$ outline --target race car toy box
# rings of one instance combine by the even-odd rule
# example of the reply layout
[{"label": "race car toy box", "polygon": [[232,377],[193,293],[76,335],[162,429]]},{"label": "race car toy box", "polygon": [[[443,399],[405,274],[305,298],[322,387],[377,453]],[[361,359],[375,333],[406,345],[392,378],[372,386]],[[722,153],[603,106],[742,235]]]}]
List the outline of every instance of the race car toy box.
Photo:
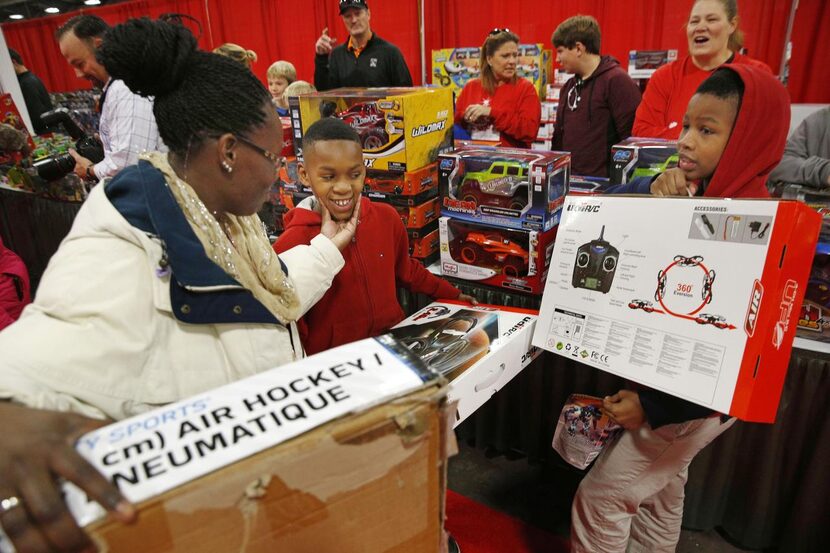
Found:
[{"label": "race car toy box", "polygon": [[443,275],[532,294],[541,294],[544,284],[556,234],[556,228],[543,232],[497,228],[441,216],[439,223],[441,259],[441,271]]},{"label": "race car toy box", "polygon": [[629,55],[628,71],[629,75],[632,79],[647,79],[651,77],[656,70],[660,67],[676,60],[678,51],[674,49],[670,50],[630,50]]},{"label": "race car toy box", "polygon": [[820,242],[817,246],[798,323],[797,337],[804,338],[821,342],[830,343],[830,243]]},{"label": "race car toy box", "polygon": [[396,326],[389,332],[422,359],[426,365],[451,381],[448,396],[451,402],[458,402],[455,423],[460,424],[529,364],[542,351],[530,345],[537,312],[515,308],[482,305],[472,306],[454,301],[444,301],[430,304]]},{"label": "race car toy box", "polygon": [[570,173],[570,154],[562,152],[545,152],[517,149],[466,145],[439,156],[439,190],[442,198],[441,211],[443,215],[470,222],[481,223],[507,228],[547,231],[557,224]]},{"label": "race car toy box", "polygon": [[533,343],[537,346],[709,408],[753,422],[774,422],[820,224],[820,216],[801,203],[784,201],[594,196],[566,199]]},{"label": "race car toy box", "polygon": [[398,173],[390,171],[367,170],[364,187],[364,192],[372,198],[388,200],[401,196],[417,196],[426,192],[437,189],[438,185],[437,163],[431,163],[425,167],[404,173]]},{"label": "race car toy box", "polygon": [[[471,80],[480,76],[480,47],[464,47],[432,50],[432,85],[444,87],[459,91]],[[544,44],[540,43],[519,45],[519,57],[517,63],[517,72],[519,77],[529,80],[543,99],[547,83],[551,82],[553,73],[552,68],[552,51],[544,48]]]},{"label": "race car toy box", "polygon": [[611,153],[612,161],[610,176],[610,184],[622,184],[637,178],[655,176],[670,168],[677,166],[677,142],[671,140],[631,137],[612,147]]},{"label": "race car toy box", "polygon": [[231,551],[341,552],[440,551],[442,546],[447,455],[455,448],[446,381],[428,369],[404,347],[387,336],[341,347],[94,431],[80,439],[77,449],[139,506],[139,521],[130,527],[110,520],[95,520],[101,511],[75,488],[69,487],[68,498],[74,515],[88,529],[100,551],[225,553]]},{"label": "race car toy box", "polygon": [[322,117],[336,117],[351,125],[359,133],[367,168],[371,169],[400,172],[412,171],[423,167],[436,160],[439,152],[450,149],[454,114],[452,93],[449,89],[431,88],[372,88],[368,89],[342,88],[290,98],[289,102],[294,133],[294,141],[297,157],[302,159],[302,136],[311,125]]}]

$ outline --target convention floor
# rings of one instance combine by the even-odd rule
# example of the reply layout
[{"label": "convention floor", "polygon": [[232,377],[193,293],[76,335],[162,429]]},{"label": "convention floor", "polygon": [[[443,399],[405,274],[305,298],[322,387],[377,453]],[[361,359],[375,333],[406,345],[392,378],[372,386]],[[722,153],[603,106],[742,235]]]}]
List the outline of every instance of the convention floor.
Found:
[{"label": "convention floor", "polygon": [[[561,536],[568,536],[571,501],[582,475],[579,471],[564,463],[530,464],[524,456],[494,455],[459,441],[459,454],[450,460],[448,474],[449,489],[494,509],[517,518],[531,525]],[[699,532],[683,530],[676,553],[739,553],[748,551],[731,546],[717,531]]]}]

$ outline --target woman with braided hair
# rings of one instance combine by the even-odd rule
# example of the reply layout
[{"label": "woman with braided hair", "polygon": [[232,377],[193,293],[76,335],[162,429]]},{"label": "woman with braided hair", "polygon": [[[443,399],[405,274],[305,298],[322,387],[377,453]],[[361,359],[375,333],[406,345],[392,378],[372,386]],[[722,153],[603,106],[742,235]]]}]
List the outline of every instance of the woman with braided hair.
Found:
[{"label": "woman with braided hair", "polygon": [[344,262],[340,251],[353,237],[358,214],[338,225],[325,213],[319,238],[276,256],[256,215],[276,178],[283,135],[267,89],[243,66],[225,57],[198,50],[193,36],[184,27],[141,18],[111,28],[99,55],[108,72],[138,94],[155,98],[154,113],[169,154],[151,153],[93,190],[43,277],[36,299],[18,321],[0,333],[0,522],[17,550],[30,552],[90,550],[93,543],[75,523],[63,502],[58,479],[70,480],[121,520],[130,522],[136,513],[115,488],[75,452],[72,440],[109,419],[120,419],[187,397],[304,356],[294,322],[324,294]]}]

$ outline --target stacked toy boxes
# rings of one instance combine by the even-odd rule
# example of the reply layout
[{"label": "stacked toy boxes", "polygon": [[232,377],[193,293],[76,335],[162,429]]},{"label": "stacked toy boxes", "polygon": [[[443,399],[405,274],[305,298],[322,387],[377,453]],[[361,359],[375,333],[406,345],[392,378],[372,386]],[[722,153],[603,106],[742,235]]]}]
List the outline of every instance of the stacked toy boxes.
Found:
[{"label": "stacked toy boxes", "polygon": [[[464,47],[436,50],[432,50],[432,85],[453,89],[459,92],[471,79],[480,77],[480,47]],[[543,43],[519,44],[519,56],[517,64],[518,76],[531,82],[541,98],[545,96],[546,84],[552,81],[552,51],[545,48]]]},{"label": "stacked toy boxes", "polygon": [[573,75],[561,71],[557,69],[553,73],[553,77],[552,81],[546,85],[541,104],[541,115],[540,128],[536,139],[532,145],[532,149],[536,150],[549,151],[552,149],[552,142],[561,92],[564,85]]},{"label": "stacked toy boxes", "polygon": [[803,201],[822,215],[822,224],[805,296],[798,320],[797,337],[830,344],[830,193],[802,185],[784,184],[773,193],[785,199]]},{"label": "stacked toy boxes", "polygon": [[397,210],[409,234],[411,255],[428,264],[438,259],[438,222],[439,212],[437,166],[436,162],[439,152],[450,149],[451,145],[453,118],[453,98],[450,89],[400,88],[351,89],[347,88],[311,94],[289,99],[295,151],[298,159],[302,159],[302,135],[310,126],[322,117],[336,117],[351,125],[360,135],[367,171],[364,194],[373,200],[390,204]]},{"label": "stacked toy boxes", "polygon": [[541,294],[570,172],[570,155],[562,152],[549,152],[481,146],[463,146],[439,157],[439,184],[441,195],[440,243],[441,249],[441,271],[444,275],[533,294]]}]

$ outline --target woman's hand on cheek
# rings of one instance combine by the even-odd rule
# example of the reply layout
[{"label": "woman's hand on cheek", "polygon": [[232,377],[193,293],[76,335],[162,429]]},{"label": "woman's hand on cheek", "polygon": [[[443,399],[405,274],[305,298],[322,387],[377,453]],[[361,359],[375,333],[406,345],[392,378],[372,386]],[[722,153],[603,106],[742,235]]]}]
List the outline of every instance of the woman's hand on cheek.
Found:
[{"label": "woman's hand on cheek", "polygon": [[321,233],[332,241],[339,250],[344,250],[352,240],[355,234],[359,218],[359,214],[362,202],[358,201],[352,214],[349,220],[344,222],[338,222],[333,220],[330,213],[326,207],[322,202],[319,203],[322,216]]}]

